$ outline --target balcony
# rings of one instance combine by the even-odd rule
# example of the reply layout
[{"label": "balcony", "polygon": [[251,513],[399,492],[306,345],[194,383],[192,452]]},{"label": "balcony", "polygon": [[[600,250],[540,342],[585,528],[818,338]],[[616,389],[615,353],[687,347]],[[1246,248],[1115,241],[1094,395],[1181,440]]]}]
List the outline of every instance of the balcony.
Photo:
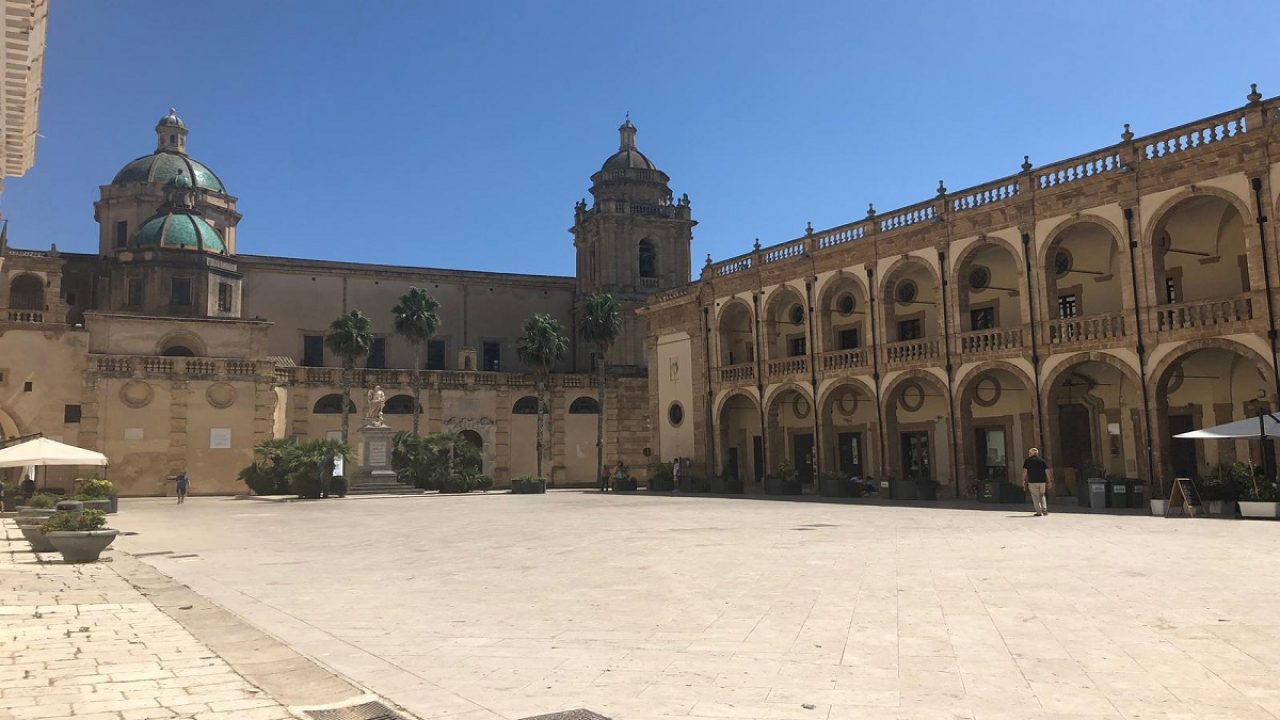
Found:
[{"label": "balcony", "polygon": [[1047,343],[1056,349],[1060,346],[1080,344],[1106,345],[1126,336],[1125,319],[1121,314],[1101,314],[1085,317],[1054,319],[1046,324]]},{"label": "balcony", "polygon": [[886,343],[885,348],[887,362],[891,367],[916,366],[940,363],[940,341],[935,338],[925,338]]},{"label": "balcony", "polygon": [[43,311],[35,310],[8,310],[7,315],[8,321],[22,323],[44,323],[44,315]]},{"label": "balcony", "polygon": [[768,377],[771,382],[787,379],[797,379],[809,377],[809,365],[807,356],[796,356],[775,360],[768,361]]},{"label": "balcony", "polygon": [[211,380],[223,378],[250,379],[270,375],[274,363],[235,359],[147,356],[91,355],[91,369],[100,375],[108,377],[132,377],[165,378],[180,380]]},{"label": "balcony", "polygon": [[854,348],[824,353],[821,357],[821,367],[824,372],[864,368],[871,366],[869,351],[864,348]]},{"label": "balcony", "polygon": [[1153,310],[1154,318],[1154,326],[1158,332],[1163,333],[1209,329],[1216,333],[1227,331],[1232,326],[1247,326],[1254,318],[1253,293],[1231,297],[1197,301],[1159,306]]},{"label": "balcony", "polygon": [[1004,356],[1021,353],[1023,348],[1023,331],[1021,327],[1014,328],[996,328],[960,333],[957,337],[959,341],[959,350],[965,361],[975,356]]},{"label": "balcony", "polygon": [[720,383],[730,385],[744,385],[753,383],[755,379],[755,365],[752,363],[744,363],[719,368],[719,379]]}]

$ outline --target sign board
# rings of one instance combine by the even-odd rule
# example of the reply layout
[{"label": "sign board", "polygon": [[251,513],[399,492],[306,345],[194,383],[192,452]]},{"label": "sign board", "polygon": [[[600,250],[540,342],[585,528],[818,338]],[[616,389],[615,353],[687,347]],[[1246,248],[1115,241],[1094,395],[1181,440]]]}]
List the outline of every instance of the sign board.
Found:
[{"label": "sign board", "polygon": [[1196,511],[1202,508],[1201,499],[1193,481],[1189,478],[1175,478],[1166,509],[1165,517],[1169,517],[1171,511],[1175,508],[1180,508],[1190,517],[1196,517]]},{"label": "sign board", "polygon": [[210,428],[210,449],[229,449],[231,446],[231,428]]},{"label": "sign board", "polygon": [[125,428],[124,433],[125,440],[135,441],[142,440],[144,436],[143,428]]},{"label": "sign board", "polygon": [[388,443],[384,440],[370,440],[367,445],[368,453],[368,458],[365,465],[372,467],[380,467],[385,466],[388,462]]}]

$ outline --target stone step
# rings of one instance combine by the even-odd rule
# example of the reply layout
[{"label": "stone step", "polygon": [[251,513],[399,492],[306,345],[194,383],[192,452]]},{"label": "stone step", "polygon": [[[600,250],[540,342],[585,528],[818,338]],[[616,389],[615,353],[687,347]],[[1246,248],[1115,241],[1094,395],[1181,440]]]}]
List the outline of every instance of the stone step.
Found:
[{"label": "stone step", "polygon": [[414,495],[423,493],[419,489],[409,486],[399,484],[387,486],[358,486],[348,487],[347,495],[368,495],[372,494],[387,495],[393,494],[400,495]]}]

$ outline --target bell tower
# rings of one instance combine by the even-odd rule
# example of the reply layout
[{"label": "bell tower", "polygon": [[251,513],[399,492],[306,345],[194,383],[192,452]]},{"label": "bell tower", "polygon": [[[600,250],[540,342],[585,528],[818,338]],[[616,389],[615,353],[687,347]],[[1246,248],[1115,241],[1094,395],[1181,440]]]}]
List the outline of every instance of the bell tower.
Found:
[{"label": "bell tower", "polygon": [[[619,129],[619,148],[591,178],[592,204],[580,200],[575,207],[574,240],[577,256],[577,288],[579,297],[602,291],[613,295],[623,306],[623,329],[608,356],[609,365],[617,370],[646,368],[646,334],[643,320],[635,312],[653,292],[689,283],[691,270],[690,248],[693,225],[688,195],[674,200],[667,175],[658,169],[636,146],[637,129],[628,118]],[[592,349],[579,342],[578,367],[590,369]]]}]

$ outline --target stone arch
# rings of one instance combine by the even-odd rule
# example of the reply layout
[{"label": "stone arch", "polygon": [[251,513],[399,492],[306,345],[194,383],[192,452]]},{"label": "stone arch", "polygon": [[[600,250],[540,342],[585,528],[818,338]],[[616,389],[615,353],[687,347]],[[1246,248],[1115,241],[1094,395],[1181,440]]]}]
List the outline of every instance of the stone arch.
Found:
[{"label": "stone arch", "polygon": [[[810,307],[804,292],[788,283],[783,283],[769,292],[764,301],[761,315],[763,322],[763,346],[765,359],[771,360],[787,357],[789,353],[787,334],[793,336],[797,331],[803,334],[805,341],[804,355],[808,352]],[[800,308],[799,323],[791,313],[795,307]]]},{"label": "stone arch", "polygon": [[[816,410],[820,435],[821,467],[826,470],[837,472],[846,477],[878,475],[876,460],[880,454],[879,435],[880,431],[879,412],[875,390],[868,377],[843,377],[829,384],[820,392]],[[854,407],[850,408],[843,405],[845,393],[850,390],[856,393]]]},{"label": "stone arch", "polygon": [[155,347],[157,355],[184,356],[172,354],[183,348],[190,350],[191,356],[207,357],[207,350],[205,344],[200,337],[193,333],[183,330],[179,330],[168,333],[160,338]]},{"label": "stone arch", "polygon": [[886,406],[903,384],[912,379],[922,380],[934,384],[945,396],[946,390],[945,381],[934,374],[922,369],[909,369],[898,374],[881,390]]},{"label": "stone arch", "polygon": [[926,269],[936,285],[938,283],[938,269],[925,258],[913,254],[909,254],[900,257],[893,261],[883,272],[879,273],[879,279],[876,292],[878,299],[884,301],[889,299],[888,295],[893,279],[903,268],[914,264],[918,264]]},{"label": "stone arch", "polygon": [[[1181,190],[1165,200],[1149,217],[1142,230],[1142,240],[1149,266],[1148,273],[1153,293],[1150,300],[1157,305],[1170,303],[1165,281],[1171,281],[1175,304],[1242,293],[1249,287],[1256,289],[1264,284],[1260,264],[1248,262],[1247,278],[1242,279],[1230,263],[1207,266],[1194,262],[1171,262],[1176,258],[1157,245],[1160,234],[1170,229],[1170,223],[1179,212],[1198,199],[1217,199],[1235,212],[1240,224],[1239,248],[1243,257],[1257,257],[1261,250],[1256,233],[1250,232],[1250,219],[1255,216],[1249,202],[1230,191],[1212,187],[1193,186]],[[1222,220],[1230,220],[1229,214],[1220,219],[1214,240],[1224,238]],[[1219,288],[1217,292],[1210,291],[1208,295],[1201,294],[1205,288]],[[1181,276],[1183,270],[1189,270],[1187,278]],[[1176,272],[1169,268],[1170,263],[1178,267]],[[1202,233],[1191,233],[1192,237],[1200,238]],[[1228,259],[1220,255],[1219,260]]]},{"label": "stone arch", "polygon": [[802,394],[811,404],[815,401],[809,387],[803,384],[795,382],[784,382],[767,387],[764,396],[764,406],[768,411],[779,396],[789,390],[794,390]]},{"label": "stone arch", "polygon": [[0,408],[0,440],[10,438],[19,437],[24,434],[22,428],[16,420],[2,408]]},{"label": "stone arch", "polygon": [[[958,434],[955,438],[963,490],[968,492],[971,481],[995,480],[1016,481],[1015,473],[1011,472],[1019,464],[1022,452],[1039,443],[1041,421],[1034,381],[1024,370],[1013,363],[1002,361],[984,361],[972,367],[957,380]],[[998,393],[985,408],[977,401],[978,384],[991,373],[1007,373],[1019,386],[1024,402],[1020,404]],[[979,452],[978,444],[993,449],[998,441],[1003,443],[1005,477],[988,477],[988,472],[999,473],[991,469],[1002,464],[998,462],[986,462]],[[1019,388],[1008,388],[1016,392]]]},{"label": "stone arch", "polygon": [[[823,353],[849,349],[855,339],[859,348],[869,344],[871,302],[870,290],[864,277],[842,269],[828,278],[816,290],[815,301],[816,324],[815,351]],[[847,291],[853,296],[854,308],[849,314],[836,307]]]},{"label": "stone arch", "polygon": [[8,303],[8,309],[41,311],[45,310],[46,284],[45,280],[36,274],[23,272],[13,276],[10,281]]},{"label": "stone arch", "polygon": [[312,410],[313,414],[341,414],[343,410],[343,403],[345,399],[348,414],[356,413],[357,409],[353,401],[345,397],[339,393],[331,393],[323,396],[314,403]]},{"label": "stone arch", "polygon": [[1123,249],[1124,235],[1118,226],[1102,216],[1089,213],[1078,213],[1063,220],[1050,231],[1036,253],[1035,267],[1046,269],[1050,251],[1068,231],[1083,224],[1091,223],[1100,226],[1110,234],[1115,244],[1115,248],[1118,253]]},{"label": "stone arch", "polygon": [[[1041,453],[1062,479],[1054,491],[1060,495],[1069,495],[1073,488],[1078,493],[1083,491],[1089,464],[1101,463],[1103,472],[1119,473],[1145,479],[1149,471],[1147,449],[1151,441],[1151,424],[1147,412],[1150,406],[1142,403],[1142,385],[1138,370],[1123,359],[1108,352],[1090,351],[1070,354],[1042,378],[1042,405],[1044,413],[1044,445]],[[1099,378],[1096,371],[1082,372],[1088,364],[1103,366],[1115,373],[1115,397],[1106,397],[1098,388],[1109,386],[1104,381],[1095,385]],[[1119,425],[1120,455],[1110,452],[1105,446],[1113,442],[1107,428],[1113,421]],[[1075,384],[1066,384],[1073,374],[1090,382],[1078,399],[1073,399]],[[1063,415],[1072,406],[1079,406],[1070,416]]]},{"label": "stone arch", "polygon": [[845,282],[852,282],[862,294],[865,297],[869,298],[869,289],[865,276],[847,269],[840,269],[824,280],[820,286],[815,289],[819,305],[825,306],[831,298],[831,294]]},{"label": "stone arch", "polygon": [[[763,460],[758,464],[754,445],[758,436],[763,444],[760,423],[760,404],[754,389],[738,388],[724,393],[716,404],[713,421],[718,457],[714,459],[717,471],[747,482],[763,477],[765,470]],[[743,402],[746,407],[736,408],[730,406],[735,400]],[[741,411],[742,415],[734,419],[732,413]]]},{"label": "stone arch", "polygon": [[[903,482],[921,478],[909,476],[923,475],[940,484],[942,489],[952,489],[951,480],[956,470],[952,465],[952,454],[948,448],[954,437],[951,406],[945,380],[923,369],[912,369],[900,373],[884,386],[881,394],[886,454],[883,465],[889,477]],[[908,453],[908,446],[921,436],[927,441],[928,454],[918,453],[926,459],[925,473],[918,464],[913,468],[908,468],[904,462],[905,455],[917,456],[916,452]],[[922,392],[927,394],[916,409],[902,408],[899,396],[904,389],[913,383],[920,383]]]},{"label": "stone arch", "polygon": [[637,264],[638,276],[642,278],[657,278],[660,272],[658,255],[655,244],[650,238],[643,238],[637,245]]},{"label": "stone arch", "polygon": [[[744,364],[754,362],[756,347],[756,325],[755,310],[750,303],[739,297],[734,297],[718,304],[715,314],[715,335],[718,365],[725,366]],[[730,328],[729,323],[735,321],[735,316],[745,317],[745,329]],[[744,332],[747,337],[740,337]]]},{"label": "stone arch", "polygon": [[1269,382],[1273,381],[1274,371],[1267,359],[1253,349],[1238,342],[1223,338],[1202,338],[1181,343],[1174,351],[1168,353],[1158,361],[1149,374],[1150,389],[1156,398],[1163,390],[1170,369],[1195,352],[1208,349],[1217,349],[1237,354],[1252,361],[1262,373],[1263,378]]},{"label": "stone arch", "polygon": [[1142,387],[1137,370],[1113,354],[1099,351],[1088,351],[1070,354],[1043,377],[1041,385],[1047,395],[1052,392],[1053,388],[1068,370],[1081,364],[1092,361],[1111,365],[1125,375],[1127,379],[1134,383],[1135,387]]},{"label": "stone arch", "polygon": [[1205,186],[1195,186],[1194,190],[1189,187],[1177,192],[1168,198],[1150,214],[1149,221],[1145,223],[1142,240],[1145,248],[1153,247],[1156,231],[1171,212],[1184,202],[1193,198],[1209,196],[1216,197],[1232,205],[1246,222],[1254,216],[1253,212],[1248,201],[1230,191],[1215,187]]},{"label": "stone arch", "polygon": [[[955,302],[952,314],[955,330],[962,331],[992,329],[991,327],[968,327],[978,322],[965,316],[971,309],[975,309],[973,296],[985,292],[998,293],[984,302],[979,301],[978,309],[992,305],[991,315],[995,317],[994,327],[1015,327],[1023,324],[1028,313],[1030,299],[1025,291],[1026,273],[1023,251],[1011,242],[999,236],[985,237],[971,244],[955,257],[951,266],[950,283],[955,289]],[[1013,276],[1000,280],[993,276],[998,273],[992,272],[988,288],[977,290],[971,288],[969,280],[972,265],[981,254],[990,251],[1004,252],[1011,261]],[[1006,287],[1017,295],[1011,296],[1004,291]]]},{"label": "stone arch", "polygon": [[[384,406],[384,414],[389,415],[413,415],[415,402],[413,396],[406,394],[398,394],[388,398]],[[417,411],[422,412],[422,406],[418,402]]]},{"label": "stone arch", "polygon": [[[926,338],[941,338],[944,334],[944,289],[938,268],[923,258],[913,255],[908,255],[897,258],[880,277],[877,312],[882,330],[881,335],[889,343]],[[916,295],[910,302],[899,301],[898,290],[904,277],[915,271],[923,272],[926,280],[915,281]]]},{"label": "stone arch", "polygon": [[714,409],[714,417],[718,418],[726,404],[736,396],[741,396],[747,399],[758,408],[760,407],[760,400],[757,396],[754,388],[734,388],[724,392],[717,400]]}]

